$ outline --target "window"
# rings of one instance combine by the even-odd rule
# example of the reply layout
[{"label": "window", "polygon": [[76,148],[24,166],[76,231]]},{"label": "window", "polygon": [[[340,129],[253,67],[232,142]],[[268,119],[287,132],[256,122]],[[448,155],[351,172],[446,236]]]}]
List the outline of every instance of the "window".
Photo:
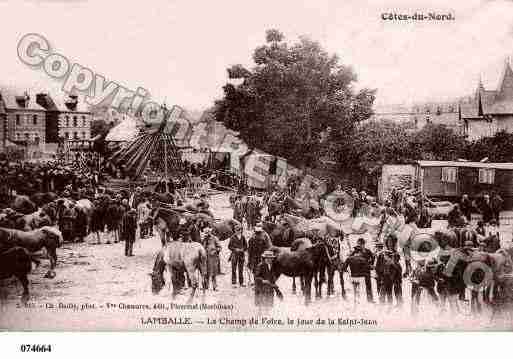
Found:
[{"label": "window", "polygon": [[78,139],[78,133],[77,132],[73,132],[73,139],[76,139],[74,140]]},{"label": "window", "polygon": [[85,116],[82,116],[82,126],[85,127],[86,127],[86,120]]},{"label": "window", "polygon": [[75,115],[73,118],[73,127],[77,127],[78,125],[77,118]]},{"label": "window", "polygon": [[67,141],[69,138],[69,132],[65,132],[65,137]]},{"label": "window", "polygon": [[65,116],[65,127],[69,127],[69,116]]},{"label": "window", "polygon": [[28,141],[30,137],[30,134],[29,133],[25,133],[24,136],[25,136],[25,140],[27,140]]},{"label": "window", "polygon": [[21,125],[21,118],[19,114],[17,114],[16,117],[16,125],[19,126]]},{"label": "window", "polygon": [[37,125],[37,115],[33,115],[33,125]]},{"label": "window", "polygon": [[441,181],[445,183],[456,183],[456,179],[457,169],[456,167],[442,167],[442,177]]},{"label": "window", "polygon": [[494,182],[495,169],[479,169],[479,183],[488,184],[493,184]]},{"label": "window", "polygon": [[86,133],[84,132],[82,132],[82,139],[86,139]]}]

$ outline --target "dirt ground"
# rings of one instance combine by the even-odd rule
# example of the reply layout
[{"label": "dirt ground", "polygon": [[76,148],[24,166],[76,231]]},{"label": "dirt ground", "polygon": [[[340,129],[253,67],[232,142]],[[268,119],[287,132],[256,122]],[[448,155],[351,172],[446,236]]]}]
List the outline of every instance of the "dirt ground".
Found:
[{"label": "dirt ground", "polygon": [[[277,282],[285,297],[283,301],[276,299],[274,309],[265,313],[254,307],[254,295],[252,287],[233,288],[231,284],[231,269],[228,257],[227,242],[223,242],[222,269],[227,274],[218,276],[218,291],[209,290],[203,295],[200,290],[190,306],[180,307],[188,302],[188,290],[173,300],[167,284],[159,295],[152,295],[149,274],[152,269],[156,254],[161,249],[160,240],[154,237],[137,241],[134,248],[134,257],[124,257],[124,243],[92,245],[94,238],[87,238],[88,243],[76,244],[66,244],[58,250],[58,262],[55,279],[43,278],[49,266],[48,260],[30,274],[31,299],[25,307],[20,301],[22,286],[12,279],[0,281],[0,329],[9,330],[180,330],[334,330],[342,331],[349,330],[493,330],[513,329],[511,317],[492,317],[491,311],[487,309],[479,316],[471,315],[468,303],[460,302],[461,312],[456,314],[449,311],[443,313],[423,295],[421,312],[415,317],[410,312],[410,299],[411,285],[407,278],[403,282],[404,305],[400,308],[366,303],[362,295],[355,302],[355,295],[346,272],[347,300],[341,299],[339,281],[335,281],[336,296],[327,298],[324,288],[323,299],[314,300],[309,306],[305,306],[301,294],[292,294],[291,278],[281,277]],[[227,195],[217,195],[210,200],[213,211],[218,218],[232,217]],[[511,228],[508,224],[501,229],[503,241],[511,241]],[[350,237],[353,243],[357,238]]]}]

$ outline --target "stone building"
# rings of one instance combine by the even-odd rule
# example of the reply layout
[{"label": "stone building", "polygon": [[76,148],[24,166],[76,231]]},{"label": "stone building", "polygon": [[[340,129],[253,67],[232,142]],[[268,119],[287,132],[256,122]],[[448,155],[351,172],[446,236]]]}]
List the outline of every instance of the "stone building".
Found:
[{"label": "stone building", "polygon": [[3,117],[3,124],[1,132],[4,140],[9,140],[15,142],[23,143],[27,145],[43,147],[46,141],[45,133],[46,129],[46,110],[38,104],[31,97],[28,92],[19,94],[3,88],[0,92],[1,96],[0,117]]}]

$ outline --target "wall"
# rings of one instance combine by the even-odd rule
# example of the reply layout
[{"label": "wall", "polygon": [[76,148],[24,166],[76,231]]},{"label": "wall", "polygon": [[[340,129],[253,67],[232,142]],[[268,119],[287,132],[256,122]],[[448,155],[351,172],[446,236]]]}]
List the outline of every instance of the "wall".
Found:
[{"label": "wall", "polygon": [[381,178],[379,182],[378,189],[378,200],[385,200],[393,188],[407,188],[412,189],[415,185],[415,165],[384,165],[382,168],[382,173]]},{"label": "wall", "polygon": [[[42,146],[45,142],[46,134],[46,111],[18,109],[9,109],[7,114],[8,126],[8,137],[12,140],[25,140],[26,138],[25,134],[29,134],[29,140],[32,144],[38,136],[39,142]],[[17,115],[21,116],[19,125],[16,124]],[[34,124],[33,116],[37,116],[37,123]]]},{"label": "wall", "polygon": [[[58,117],[59,123],[59,136],[66,139],[66,134],[68,134],[70,140],[74,138],[74,133],[78,134],[78,139],[91,139],[91,130],[90,132],[92,118],[92,114],[83,112],[61,112]],[[76,126],[74,126],[74,118],[76,118]]]}]

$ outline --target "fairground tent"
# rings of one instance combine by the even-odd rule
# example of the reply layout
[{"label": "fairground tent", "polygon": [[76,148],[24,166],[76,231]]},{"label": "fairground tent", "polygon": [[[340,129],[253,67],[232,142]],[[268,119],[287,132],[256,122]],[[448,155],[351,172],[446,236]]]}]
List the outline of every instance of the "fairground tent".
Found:
[{"label": "fairground tent", "polygon": [[135,117],[127,117],[114,127],[110,130],[105,139],[105,141],[110,142],[128,142],[133,141],[136,139],[138,132],[138,122]]}]

